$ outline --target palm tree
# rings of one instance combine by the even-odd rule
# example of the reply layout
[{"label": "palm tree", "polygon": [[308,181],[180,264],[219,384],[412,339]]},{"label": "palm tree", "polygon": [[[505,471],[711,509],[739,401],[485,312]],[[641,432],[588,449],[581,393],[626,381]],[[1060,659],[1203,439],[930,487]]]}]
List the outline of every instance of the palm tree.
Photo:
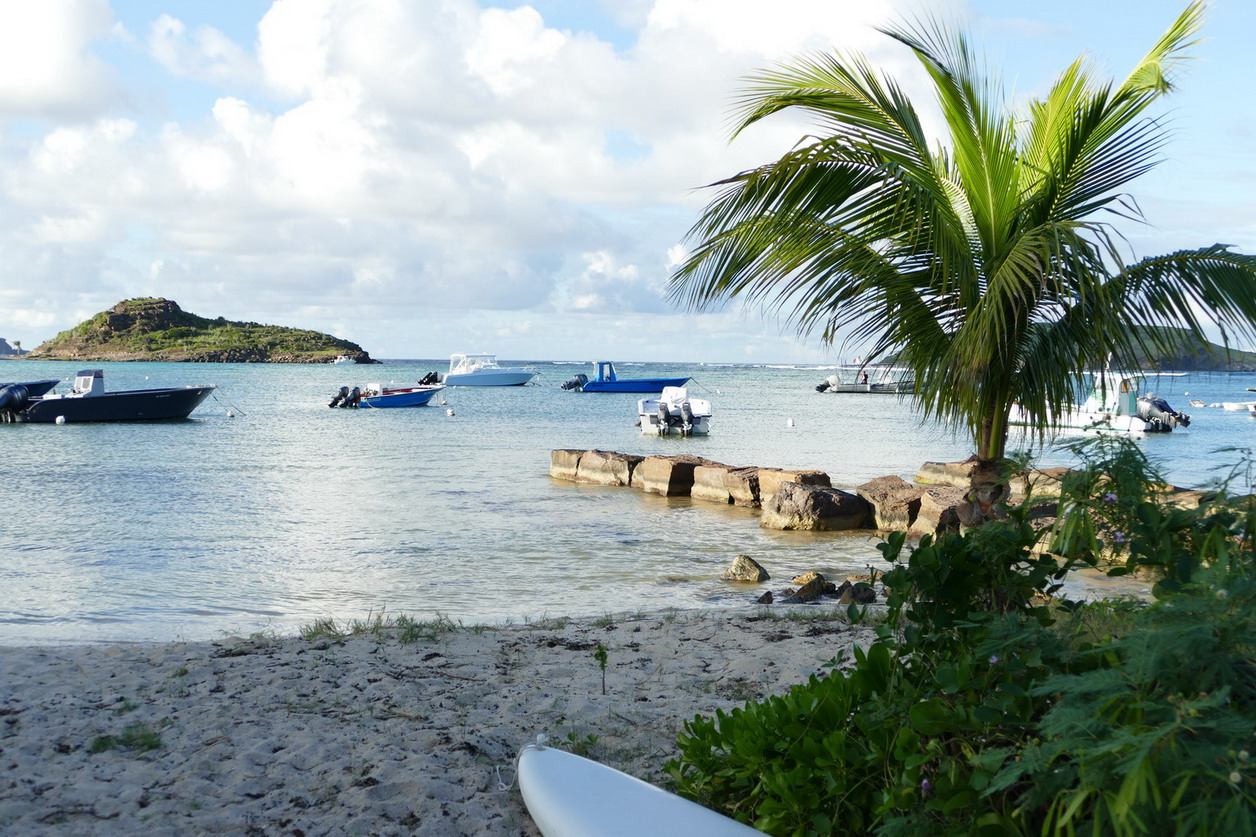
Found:
[{"label": "palm tree", "polygon": [[882,76],[862,56],[820,55],[797,58],[751,77],[737,108],[733,136],[778,111],[796,106],[817,117],[825,135],[807,137],[782,158],[711,185],[722,188],[688,233],[698,246],[671,278],[671,299],[695,310],[736,297],[779,310],[804,334],[818,333],[829,345],[841,337],[872,345],[871,358],[894,356],[914,372],[917,402],[925,415],[971,432],[978,462],[971,498],[985,517],[1002,496],[1009,409],[1018,402],[1045,437],[1053,414],[1073,399],[1081,375],[1110,361],[1125,365],[1147,349],[1173,351],[1189,340],[1205,340],[1205,326],[1220,327],[1223,339],[1256,333],[1256,259],[1219,244],[1125,263],[1112,219],[1142,219],[1137,206],[1121,190],[1156,163],[1166,132],[1147,109],[1166,92],[1203,22],[1203,2],[1192,2],[1122,83],[1096,79],[1084,58],[1068,66],[1045,96],[1014,110],[980,66],[965,37],[933,22],[880,30],[912,50],[928,74],[947,130],[945,143],[930,143],[917,111],[893,79]]}]

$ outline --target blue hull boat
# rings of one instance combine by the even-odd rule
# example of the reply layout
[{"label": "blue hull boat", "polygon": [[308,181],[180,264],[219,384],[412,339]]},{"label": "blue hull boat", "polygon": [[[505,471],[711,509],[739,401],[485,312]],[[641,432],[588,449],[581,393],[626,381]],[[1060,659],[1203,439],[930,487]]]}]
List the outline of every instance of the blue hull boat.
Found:
[{"label": "blue hull boat", "polygon": [[445,386],[437,385],[387,386],[377,383],[366,384],[365,389],[343,387],[328,406],[347,408],[365,407],[372,408],[395,408],[425,406],[439,392],[443,390]]},{"label": "blue hull boat", "polygon": [[592,379],[580,374],[561,385],[561,389],[588,392],[657,393],[670,386],[682,387],[691,379],[687,377],[673,378],[638,378],[632,379],[620,378],[616,375],[612,361],[595,361],[596,377]]}]

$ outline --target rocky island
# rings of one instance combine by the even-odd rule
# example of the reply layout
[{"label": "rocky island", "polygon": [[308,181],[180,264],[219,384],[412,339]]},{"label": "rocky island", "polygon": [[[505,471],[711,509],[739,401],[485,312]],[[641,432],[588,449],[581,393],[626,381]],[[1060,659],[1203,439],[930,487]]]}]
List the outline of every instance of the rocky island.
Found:
[{"label": "rocky island", "polygon": [[138,298],[124,301],[43,343],[26,354],[29,359],[96,361],[234,362],[241,363],[329,363],[343,355],[359,363],[375,363],[365,351],[355,343],[315,331],[254,323],[205,318],[183,311],[175,301],[159,298]]}]

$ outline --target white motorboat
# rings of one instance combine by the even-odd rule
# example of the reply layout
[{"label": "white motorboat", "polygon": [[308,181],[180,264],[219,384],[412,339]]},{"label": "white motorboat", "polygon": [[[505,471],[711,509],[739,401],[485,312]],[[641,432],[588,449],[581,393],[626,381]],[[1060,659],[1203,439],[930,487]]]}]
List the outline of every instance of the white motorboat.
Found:
[{"label": "white motorboat", "polygon": [[515,367],[502,367],[497,364],[495,354],[451,354],[449,370],[441,381],[448,386],[515,386],[527,384],[536,373],[531,370]]},{"label": "white motorboat", "polygon": [[639,399],[638,410],[642,434],[661,435],[708,435],[712,412],[710,402],[703,399],[690,398],[685,387],[669,386],[663,388],[662,393],[656,398]]},{"label": "white motorboat", "polygon": [[331,361],[332,364],[347,364],[356,362],[352,357],[343,354],[338,356]]},{"label": "white motorboat", "polygon": [[[828,376],[816,389],[819,393],[861,393],[908,394],[913,391],[914,380],[904,377],[904,373],[890,368],[880,368],[870,367],[851,370],[845,370],[845,375],[839,373]],[[873,370],[875,377],[870,378],[868,368]]]},{"label": "white motorboat", "polygon": [[[1191,416],[1173,410],[1165,400],[1153,394],[1141,396],[1137,393],[1145,377],[1132,373],[1103,372],[1092,375],[1092,388],[1085,401],[1052,417],[1051,424],[1061,430],[1147,433],[1171,431],[1175,427],[1188,427]],[[1009,424],[1027,426],[1031,424],[1021,405],[1014,404],[1009,416]]]}]

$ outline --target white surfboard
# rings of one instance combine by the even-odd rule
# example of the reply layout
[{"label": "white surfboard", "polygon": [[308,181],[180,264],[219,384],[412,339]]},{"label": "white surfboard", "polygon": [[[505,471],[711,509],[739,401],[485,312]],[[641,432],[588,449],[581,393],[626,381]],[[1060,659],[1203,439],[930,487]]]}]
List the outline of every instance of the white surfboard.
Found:
[{"label": "white surfboard", "polygon": [[527,746],[519,756],[517,777],[528,811],[544,837],[762,837],[762,832],[620,771],[571,753],[537,744]]}]

